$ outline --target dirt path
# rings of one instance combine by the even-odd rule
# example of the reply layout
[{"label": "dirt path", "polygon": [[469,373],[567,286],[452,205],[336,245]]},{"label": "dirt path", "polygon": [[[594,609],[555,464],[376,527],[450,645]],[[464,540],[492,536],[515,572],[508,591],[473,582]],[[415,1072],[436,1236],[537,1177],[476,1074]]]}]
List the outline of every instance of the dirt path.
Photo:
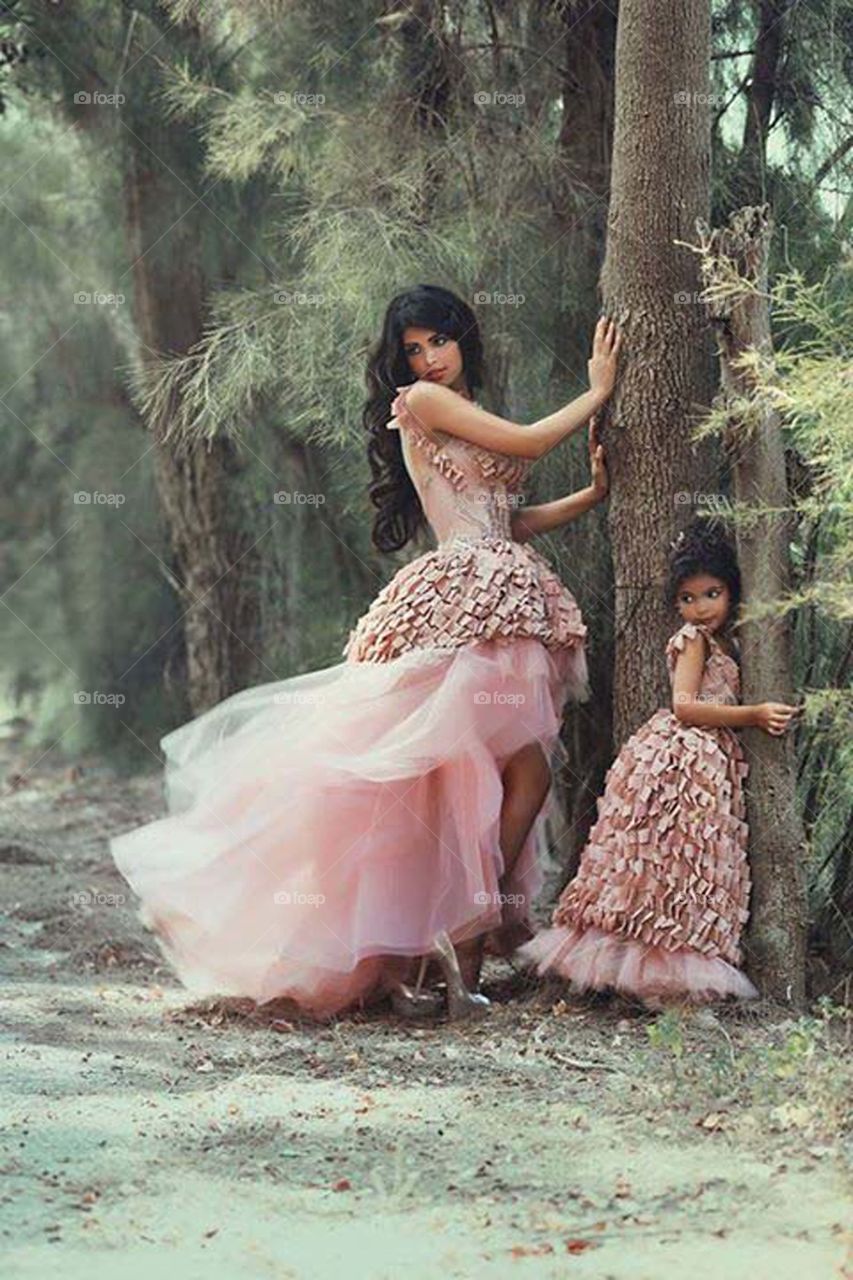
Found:
[{"label": "dirt path", "polygon": [[619,1280],[851,1277],[849,1177],[844,1172],[840,1126],[851,1092],[850,1023],[831,1010],[797,1023],[757,1012],[656,1020],[613,1004],[565,1003],[560,987],[531,986],[500,964],[490,970],[487,988],[498,1003],[482,1025],[410,1028],[381,1015],[319,1028],[260,1018],[243,1002],[192,1004],[165,969],[108,857],[104,838],[160,812],[156,778],[119,783],[104,769],[75,779],[37,771],[5,799],[0,816],[0,869],[4,885],[0,953],[3,978],[0,1231],[7,1277],[214,1280],[243,1276],[306,1280],[583,1276]]}]

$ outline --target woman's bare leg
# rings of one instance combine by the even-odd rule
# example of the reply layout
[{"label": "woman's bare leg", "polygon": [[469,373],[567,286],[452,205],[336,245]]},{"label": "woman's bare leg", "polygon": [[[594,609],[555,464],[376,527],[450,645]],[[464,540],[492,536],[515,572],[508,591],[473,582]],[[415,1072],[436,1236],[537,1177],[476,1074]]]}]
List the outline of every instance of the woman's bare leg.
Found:
[{"label": "woman's bare leg", "polygon": [[[504,870],[500,883],[500,891],[504,892],[525,842],[548,794],[552,780],[550,766],[538,741],[526,745],[509,758],[501,773],[504,791],[500,817],[500,841],[504,864]],[[474,939],[458,944],[456,948],[463,977],[467,986],[476,990],[482,962],[485,934]]]},{"label": "woman's bare leg", "polygon": [[503,771],[504,794],[500,822],[500,839],[504,862],[504,871],[501,884],[508,882],[525,842],[548,795],[552,780],[550,767],[539,742],[533,742],[526,745],[511,757]]}]

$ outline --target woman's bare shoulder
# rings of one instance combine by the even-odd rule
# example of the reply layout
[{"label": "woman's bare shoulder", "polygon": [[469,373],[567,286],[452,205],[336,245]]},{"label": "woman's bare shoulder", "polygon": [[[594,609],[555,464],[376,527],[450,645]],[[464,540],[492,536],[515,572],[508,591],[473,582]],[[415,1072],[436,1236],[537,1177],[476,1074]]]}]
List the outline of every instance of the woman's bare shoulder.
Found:
[{"label": "woman's bare shoulder", "polygon": [[419,380],[406,390],[406,405],[418,421],[426,430],[439,430],[459,437],[488,450],[512,456],[534,459],[540,456],[539,442],[532,432],[531,428],[489,412],[457,392],[437,384]]}]

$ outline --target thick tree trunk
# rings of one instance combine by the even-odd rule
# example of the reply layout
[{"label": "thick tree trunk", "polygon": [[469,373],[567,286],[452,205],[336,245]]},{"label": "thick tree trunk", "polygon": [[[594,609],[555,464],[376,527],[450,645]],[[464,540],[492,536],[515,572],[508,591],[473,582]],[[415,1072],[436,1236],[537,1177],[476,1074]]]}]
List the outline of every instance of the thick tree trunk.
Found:
[{"label": "thick tree trunk", "polygon": [[[155,478],[172,545],[174,576],[185,612],[183,618],[189,703],[195,715],[249,682],[258,669],[254,649],[257,625],[257,599],[253,574],[255,566],[250,536],[240,531],[238,517],[229,504],[229,473],[236,465],[232,444],[219,440],[177,452],[163,440],[169,421],[150,423],[154,441]],[[140,344],[139,359],[143,363],[152,355],[183,354],[202,337],[205,283],[201,261],[202,239],[200,216],[208,216],[200,204],[193,207],[192,183],[185,187],[170,170],[180,173],[180,162],[166,130],[136,122],[126,138],[125,217],[134,284],[135,325]]]},{"label": "thick tree trunk", "polygon": [[664,7],[651,0],[621,0],[617,35],[615,128],[607,248],[602,277],[604,311],[620,323],[625,342],[622,368],[605,435],[612,482],[609,515],[615,586],[616,657],[614,675],[614,730],[617,743],[623,741],[653,710],[670,699],[663,654],[674,621],[663,595],[669,542],[692,514],[692,495],[710,484],[699,482],[700,464],[689,438],[697,417],[710,401],[713,369],[707,324],[698,300],[699,270],[695,256],[673,243],[694,238],[696,218],[708,216],[710,153],[710,7],[702,0],[686,0]]},{"label": "thick tree trunk", "polygon": [[[747,801],[752,879],[751,920],[746,939],[747,969],[766,996],[799,1006],[805,995],[806,902],[803,869],[804,833],[796,802],[794,745],[791,734],[776,739],[756,729],[745,729],[741,735],[749,765]],[[770,403],[748,424],[733,416],[725,440],[732,462],[734,493],[738,507],[749,509],[749,519],[737,523],[738,553],[748,617],[740,631],[743,702],[771,701],[793,702],[791,631],[789,617],[749,617],[749,609],[759,609],[781,599],[789,588],[791,518],[783,442],[778,414]],[[723,393],[730,398],[754,396],[754,379],[751,370],[737,367],[737,359],[750,349],[771,356],[770,318],[767,302],[767,266],[771,229],[768,206],[739,210],[724,227],[704,239],[705,282],[712,286],[725,275],[728,301],[714,306],[723,378]],[[734,298],[729,292],[733,269],[747,284]]]}]

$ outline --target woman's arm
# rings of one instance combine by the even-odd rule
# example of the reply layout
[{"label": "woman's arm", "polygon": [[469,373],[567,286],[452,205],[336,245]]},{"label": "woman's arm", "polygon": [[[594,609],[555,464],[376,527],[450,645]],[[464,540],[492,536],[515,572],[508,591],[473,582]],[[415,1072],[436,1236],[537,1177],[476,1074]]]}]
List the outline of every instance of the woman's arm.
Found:
[{"label": "woman's arm", "polygon": [[597,421],[594,414],[589,425],[589,448],[592,483],[585,488],[554,501],[521,509],[513,513],[510,520],[513,540],[523,541],[561,526],[577,518],[602,501],[608,493],[609,484],[604,447],[599,442]]},{"label": "woman's arm", "polygon": [[595,487],[591,485],[554,501],[517,510],[512,514],[510,522],[513,540],[525,541],[534,536],[548,532],[578,518],[602,500]]},{"label": "woman's arm", "polygon": [[615,383],[616,365],[621,339],[614,322],[600,318],[595,332],[592,357],[589,362],[590,389],[556,412],[528,426],[499,417],[478,407],[449,388],[422,380],[413,384],[406,394],[406,405],[426,430],[438,430],[455,435],[483,448],[513,456],[538,459],[584,424],[608,399]]},{"label": "woman's arm", "polygon": [[673,711],[678,720],[687,725],[698,727],[727,727],[732,728],[757,727],[774,736],[783,734],[800,708],[778,703],[768,702],[759,704],[729,705],[701,700],[699,692],[703,670],[707,659],[708,640],[700,633],[686,641],[676,663],[673,679]]}]

